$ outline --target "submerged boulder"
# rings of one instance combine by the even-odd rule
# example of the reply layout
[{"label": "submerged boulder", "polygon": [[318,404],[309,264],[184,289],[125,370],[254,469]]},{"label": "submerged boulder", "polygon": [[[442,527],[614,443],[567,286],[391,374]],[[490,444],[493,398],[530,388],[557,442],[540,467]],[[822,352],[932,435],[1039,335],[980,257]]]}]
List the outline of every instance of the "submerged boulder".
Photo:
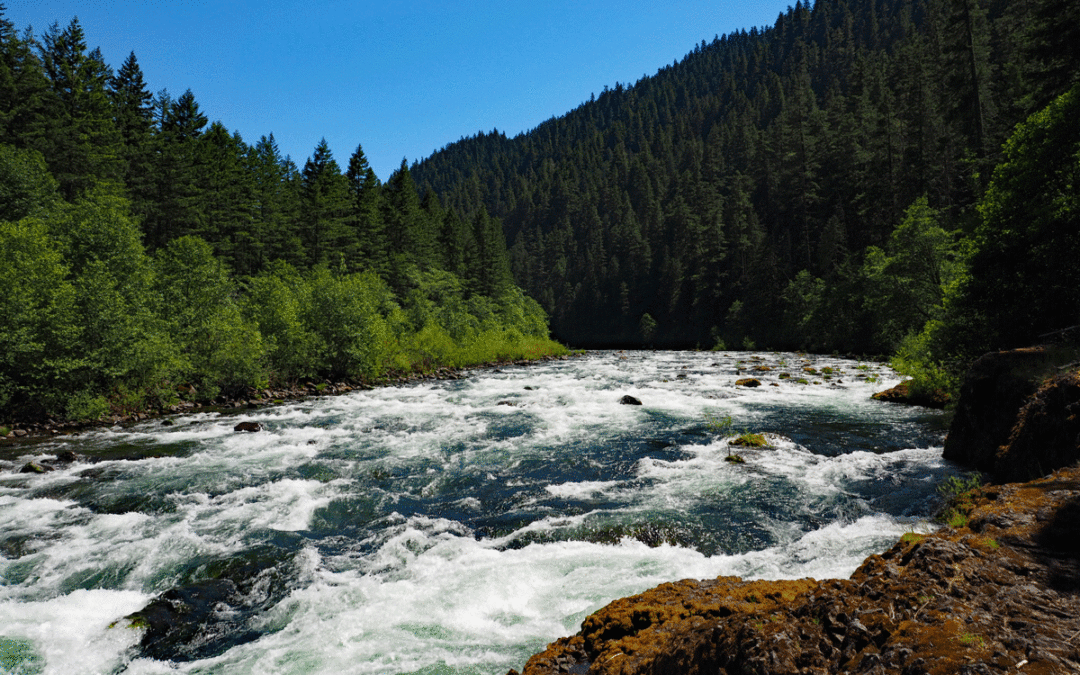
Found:
[{"label": "submerged boulder", "polygon": [[262,430],[261,424],[257,422],[248,421],[239,423],[234,428],[234,432],[258,432]]},{"label": "submerged boulder", "polygon": [[627,405],[642,405],[642,402],[638,399],[630,395],[624,395],[619,401],[620,404]]}]

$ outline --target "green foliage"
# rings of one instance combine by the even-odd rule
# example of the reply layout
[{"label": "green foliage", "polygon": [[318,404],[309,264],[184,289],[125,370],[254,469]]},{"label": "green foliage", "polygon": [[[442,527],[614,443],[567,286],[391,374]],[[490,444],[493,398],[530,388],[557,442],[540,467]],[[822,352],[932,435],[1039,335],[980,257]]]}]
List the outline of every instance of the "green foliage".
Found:
[{"label": "green foliage", "polygon": [[311,285],[288,263],[280,260],[266,271],[249,281],[243,303],[243,310],[246,317],[255,324],[266,343],[269,373],[276,381],[287,382],[314,377],[320,373],[318,356],[320,338],[304,319],[313,315],[307,309],[311,300]]},{"label": "green foliage", "polygon": [[169,333],[176,342],[181,366],[180,377],[195,384],[199,399],[211,399],[223,390],[234,391],[252,386],[265,386],[264,356],[266,348],[257,326],[245,318],[234,298],[234,287],[222,262],[215,257],[209,244],[195,236],[185,236],[170,242],[156,257],[157,291],[160,298],[160,315],[166,317]]},{"label": "green foliage", "polygon": [[994,347],[1024,344],[1043,333],[1073,325],[1080,321],[1080,189],[1080,129],[1075,122],[1080,116],[1080,85],[1075,86],[1018,126],[1004,147],[1005,159],[994,171],[992,181],[978,207],[983,222],[976,233],[976,250],[971,261],[971,276],[964,289],[963,308],[984,319]]},{"label": "green foliage", "polygon": [[734,421],[732,416],[728,415],[721,418],[708,412],[705,417],[708,428],[714,433],[724,436],[731,434],[734,428]]},{"label": "green foliage", "polygon": [[45,223],[35,218],[25,218],[17,223],[0,222],[0,289],[0,314],[5,318],[0,324],[0,409],[13,409],[25,414],[62,413],[60,397],[68,377],[83,365],[77,347],[82,332],[76,318],[77,291],[69,279],[69,271],[57,242],[50,234]]},{"label": "green foliage", "polygon": [[318,266],[308,279],[311,286],[310,301],[304,312],[303,321],[318,339],[317,362],[333,377],[370,377],[379,372],[383,363],[390,353],[393,335],[390,325],[378,309],[391,301],[389,288],[375,273],[337,275],[324,266]]},{"label": "green foliage", "polygon": [[27,216],[40,215],[52,207],[59,199],[58,185],[49,172],[43,156],[35,150],[22,150],[0,143],[0,221],[17,221]]},{"label": "green foliage", "polygon": [[910,378],[909,391],[912,396],[933,399],[935,393],[940,392],[948,394],[951,400],[957,400],[961,378],[959,373],[934,359],[933,351],[930,346],[933,331],[938,324],[931,321],[921,332],[909,334],[899,345],[891,362],[892,367],[902,374]]},{"label": "green foliage", "polygon": [[0,288],[0,411],[18,416],[52,415],[82,420],[176,403],[178,394],[203,401],[276,382],[321,378],[377,379],[392,371],[410,371],[566,353],[548,338],[547,314],[512,282],[502,223],[479,209],[464,218],[428,191],[422,200],[406,163],[382,186],[358,146],[344,175],[324,139],[302,168],[281,155],[271,134],[251,147],[219,122],[209,124],[190,90],[175,99],[165,91],[150,96],[134,53],[113,76],[98,51],[88,52],[79,22],[49,28],[39,45],[29,32],[22,39],[0,13]]},{"label": "green foliage", "polygon": [[746,447],[764,447],[768,446],[767,440],[762,433],[744,432],[731,441],[731,445]]},{"label": "green foliage", "polygon": [[904,218],[891,234],[885,250],[873,247],[868,248],[862,272],[866,286],[864,302],[877,335],[877,343],[887,351],[894,351],[906,336],[921,329],[927,322],[940,316],[946,292],[962,277],[964,267],[957,236],[939,226],[939,213],[930,207],[925,197],[920,197],[906,210]]},{"label": "green foliage", "polygon": [[973,472],[960,476],[951,476],[938,485],[937,490],[943,500],[943,504],[936,517],[938,521],[951,527],[958,528],[966,526],[968,521],[968,517],[974,507],[972,493],[983,485],[982,475],[977,472]]},{"label": "green foliage", "polygon": [[639,323],[641,335],[645,342],[649,342],[656,333],[658,325],[655,319],[648,313],[644,313],[641,317]]}]

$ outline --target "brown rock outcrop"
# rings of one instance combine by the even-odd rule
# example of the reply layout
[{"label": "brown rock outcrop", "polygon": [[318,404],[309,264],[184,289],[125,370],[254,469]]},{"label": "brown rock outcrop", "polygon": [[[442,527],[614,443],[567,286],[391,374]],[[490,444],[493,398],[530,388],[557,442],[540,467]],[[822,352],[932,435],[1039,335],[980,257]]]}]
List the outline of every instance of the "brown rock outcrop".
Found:
[{"label": "brown rock outcrop", "polygon": [[987,354],[975,362],[964,379],[955,415],[944,447],[944,458],[987,472],[999,483],[1031,479],[1080,460],[1080,375],[1075,370],[1075,364],[1063,368],[1058,365],[1076,356],[1075,348],[1060,346],[1042,346]]},{"label": "brown rock outcrop", "polygon": [[984,488],[976,497],[968,526],[927,535],[908,535],[883,554],[872,556],[847,580],[747,581],[726,577],[703,581],[683,580],[614,602],[587,618],[577,635],[557,641],[528,661],[523,675],[575,673],[594,675],[767,673],[773,675],[856,673],[954,674],[961,673],[1073,673],[1080,669],[1080,470],[1074,467],[1037,481]]},{"label": "brown rock outcrop", "polygon": [[998,447],[1006,443],[1017,419],[1017,413],[1028,397],[1036,391],[1041,376],[1051,373],[1062,361],[1057,355],[1057,348],[1039,346],[1008,351],[988,353],[976,360],[968,371],[962,384],[954,418],[944,447],[944,458],[993,474]]}]

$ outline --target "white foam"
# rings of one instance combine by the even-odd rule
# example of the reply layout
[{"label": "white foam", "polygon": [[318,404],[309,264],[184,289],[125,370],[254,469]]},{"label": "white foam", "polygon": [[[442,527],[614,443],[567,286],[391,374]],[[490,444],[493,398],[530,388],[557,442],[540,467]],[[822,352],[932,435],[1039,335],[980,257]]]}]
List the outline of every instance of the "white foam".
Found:
[{"label": "white foam", "polygon": [[109,628],[114,620],[141,608],[149,599],[147,595],[133,591],[78,590],[50,600],[0,604],[0,636],[31,641],[36,654],[44,660],[44,675],[95,675],[117,671],[130,657],[130,651],[142,638],[142,631],[120,626]]}]

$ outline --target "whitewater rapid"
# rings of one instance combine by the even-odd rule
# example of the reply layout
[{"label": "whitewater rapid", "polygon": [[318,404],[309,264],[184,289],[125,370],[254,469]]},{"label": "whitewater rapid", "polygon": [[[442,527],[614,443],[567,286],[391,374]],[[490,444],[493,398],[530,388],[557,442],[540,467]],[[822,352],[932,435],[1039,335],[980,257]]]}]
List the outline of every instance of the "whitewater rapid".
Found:
[{"label": "whitewater rapid", "polygon": [[[99,673],[504,673],[556,638],[576,632],[582,619],[611,600],[677,579],[737,575],[749,578],[843,577],[909,530],[929,530],[936,483],[956,470],[941,459],[941,413],[871,401],[870,394],[898,383],[896,374],[880,364],[788,353],[598,352],[563,361],[478,371],[459,381],[429,381],[234,413],[200,413],[159,420],[0,449],[0,672],[69,675]],[[140,645],[145,630],[123,620],[165,592],[228,577],[237,591],[211,607],[193,638],[155,651]],[[17,473],[31,459],[46,462],[71,449],[81,459],[44,475]],[[733,448],[732,436],[740,431],[766,432],[770,448]],[[238,421],[257,421],[264,431],[247,435],[232,431]],[[760,387],[736,386],[745,377],[759,377]],[[641,399],[641,406],[619,404],[625,394]],[[745,464],[725,461],[734,451]]]}]

